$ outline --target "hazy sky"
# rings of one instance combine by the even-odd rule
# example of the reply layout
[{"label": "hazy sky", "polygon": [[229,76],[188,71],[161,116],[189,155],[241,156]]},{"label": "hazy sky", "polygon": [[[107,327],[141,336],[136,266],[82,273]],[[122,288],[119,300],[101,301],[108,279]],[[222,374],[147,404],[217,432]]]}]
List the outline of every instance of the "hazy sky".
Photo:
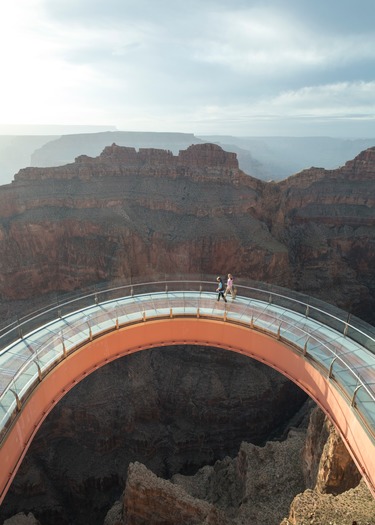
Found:
[{"label": "hazy sky", "polygon": [[40,124],[106,125],[129,131],[176,131],[203,134],[262,135],[375,137],[375,0],[369,0],[47,0],[16,0],[3,2],[0,8],[0,55],[2,72],[0,86],[0,125]]}]

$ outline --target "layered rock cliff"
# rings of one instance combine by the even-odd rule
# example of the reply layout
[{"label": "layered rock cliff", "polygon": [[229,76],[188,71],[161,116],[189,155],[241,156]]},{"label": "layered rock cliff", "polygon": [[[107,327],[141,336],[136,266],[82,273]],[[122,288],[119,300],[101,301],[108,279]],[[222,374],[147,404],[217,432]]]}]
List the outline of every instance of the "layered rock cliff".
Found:
[{"label": "layered rock cliff", "polygon": [[12,184],[0,187],[0,297],[4,300],[26,299],[46,292],[67,291],[103,281],[128,280],[141,276],[153,278],[170,274],[221,274],[230,271],[236,276],[269,282],[301,291],[334,303],[370,321],[374,321],[375,213],[375,148],[369,149],[338,170],[310,169],[279,183],[265,183],[243,173],[238,167],[236,156],[212,144],[199,144],[182,151],[177,157],[168,151],[110,146],[97,158],[81,156],[72,164],[53,168],[28,168],[20,171]]}]

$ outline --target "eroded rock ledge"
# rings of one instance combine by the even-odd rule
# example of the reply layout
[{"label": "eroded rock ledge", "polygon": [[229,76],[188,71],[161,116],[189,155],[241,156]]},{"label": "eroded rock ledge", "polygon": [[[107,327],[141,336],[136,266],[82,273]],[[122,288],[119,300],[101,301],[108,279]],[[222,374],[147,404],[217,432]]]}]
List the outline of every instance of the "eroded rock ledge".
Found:
[{"label": "eroded rock ledge", "polygon": [[[135,462],[129,466],[126,488],[122,500],[116,503],[107,515],[104,525],[156,525],[162,522],[166,525],[183,524],[238,525],[244,523],[292,525],[326,525],[330,523],[338,525],[373,525],[375,521],[375,501],[359,475],[348,453],[342,447],[342,442],[331,425],[318,408],[312,411],[308,428],[291,429],[286,440],[279,442],[270,442],[263,448],[242,442],[239,453],[235,459],[226,458],[200,470],[193,476],[174,475],[169,482],[158,478],[143,465]],[[312,478],[311,465],[320,457],[315,474],[315,488],[304,490]],[[316,458],[311,461],[311,450]],[[324,436],[329,438],[324,446]],[[293,499],[295,492],[302,492]],[[346,489],[350,485],[355,488]]]}]

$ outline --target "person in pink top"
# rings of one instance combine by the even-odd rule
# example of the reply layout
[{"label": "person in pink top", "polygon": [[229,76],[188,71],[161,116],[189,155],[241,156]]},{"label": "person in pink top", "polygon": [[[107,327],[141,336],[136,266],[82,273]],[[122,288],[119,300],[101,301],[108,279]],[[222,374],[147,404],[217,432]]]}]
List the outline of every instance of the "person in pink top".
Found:
[{"label": "person in pink top", "polygon": [[233,300],[233,277],[229,272],[226,285],[226,289],[224,294],[225,298],[229,292],[230,293]]}]

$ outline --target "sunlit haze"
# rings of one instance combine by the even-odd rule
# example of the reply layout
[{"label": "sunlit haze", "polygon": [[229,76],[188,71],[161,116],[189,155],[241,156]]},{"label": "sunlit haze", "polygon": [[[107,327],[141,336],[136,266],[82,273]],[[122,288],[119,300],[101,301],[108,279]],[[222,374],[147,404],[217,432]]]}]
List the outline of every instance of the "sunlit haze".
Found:
[{"label": "sunlit haze", "polygon": [[18,0],[2,4],[0,22],[0,48],[2,71],[0,90],[0,133],[21,132],[28,126],[43,126],[44,133],[52,126],[101,126],[107,129],[142,131],[170,131],[202,134],[265,135],[361,137],[375,137],[375,2],[371,0],[314,1],[304,0],[232,0],[200,1],[106,0]]}]

